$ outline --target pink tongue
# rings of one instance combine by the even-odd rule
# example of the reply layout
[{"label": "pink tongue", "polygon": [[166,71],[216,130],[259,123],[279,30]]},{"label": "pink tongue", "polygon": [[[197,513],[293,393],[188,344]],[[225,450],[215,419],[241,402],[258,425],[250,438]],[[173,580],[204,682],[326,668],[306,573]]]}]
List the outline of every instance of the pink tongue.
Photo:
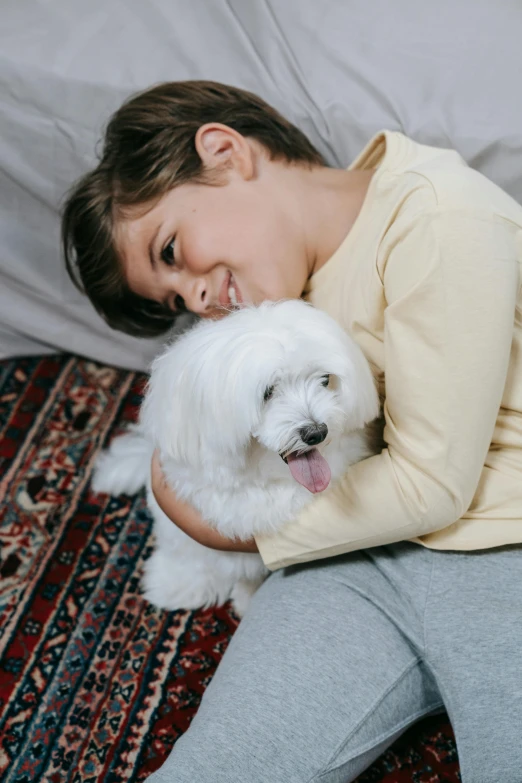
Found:
[{"label": "pink tongue", "polygon": [[313,493],[321,492],[329,485],[331,477],[331,472],[328,463],[320,453],[315,448],[301,455],[291,454],[287,456],[288,465],[295,480]]}]

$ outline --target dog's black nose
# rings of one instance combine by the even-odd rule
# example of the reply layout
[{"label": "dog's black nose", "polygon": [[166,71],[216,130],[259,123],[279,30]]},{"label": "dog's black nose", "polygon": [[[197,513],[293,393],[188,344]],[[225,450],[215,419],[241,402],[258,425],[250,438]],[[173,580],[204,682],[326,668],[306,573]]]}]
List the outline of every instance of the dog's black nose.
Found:
[{"label": "dog's black nose", "polygon": [[328,429],[325,423],[306,426],[300,429],[299,434],[304,443],[311,446],[316,445],[324,441],[328,433]]}]

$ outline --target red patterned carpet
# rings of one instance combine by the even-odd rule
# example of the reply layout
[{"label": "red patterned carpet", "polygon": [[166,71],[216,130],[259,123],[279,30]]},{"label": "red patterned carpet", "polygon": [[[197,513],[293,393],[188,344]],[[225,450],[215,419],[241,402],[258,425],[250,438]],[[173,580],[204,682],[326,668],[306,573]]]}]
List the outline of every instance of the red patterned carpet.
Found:
[{"label": "red patterned carpet", "polygon": [[[88,490],[93,461],[105,441],[135,418],[143,377],[65,356],[40,359],[32,358],[0,363],[0,780],[6,783],[111,783],[142,781],[161,764],[178,737],[186,730],[237,623],[227,610],[167,613],[152,609],[140,597],[139,582],[141,567],[151,548],[151,523],[142,496],[106,499]],[[460,780],[454,737],[444,715],[416,725],[360,779],[359,783],[455,783]]]}]

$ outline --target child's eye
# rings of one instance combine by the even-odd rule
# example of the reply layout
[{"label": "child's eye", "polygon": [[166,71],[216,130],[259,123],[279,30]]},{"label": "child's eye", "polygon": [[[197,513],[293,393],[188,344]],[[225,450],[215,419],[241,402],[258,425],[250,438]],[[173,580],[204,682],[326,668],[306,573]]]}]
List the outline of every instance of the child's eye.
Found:
[{"label": "child's eye", "polygon": [[161,252],[161,258],[166,264],[170,266],[174,266],[176,262],[174,251],[174,247],[175,237],[173,237],[169,244],[165,246]]}]

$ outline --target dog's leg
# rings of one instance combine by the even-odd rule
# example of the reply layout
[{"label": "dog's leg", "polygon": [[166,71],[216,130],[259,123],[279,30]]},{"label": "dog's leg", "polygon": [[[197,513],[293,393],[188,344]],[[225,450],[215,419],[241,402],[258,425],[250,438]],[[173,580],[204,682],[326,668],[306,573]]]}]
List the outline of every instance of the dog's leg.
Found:
[{"label": "dog's leg", "polygon": [[142,584],[144,598],[156,607],[171,610],[207,608],[214,605],[221,606],[229,599],[232,583],[230,579],[224,579],[220,574],[213,571],[210,564],[187,555],[186,550],[178,555],[174,552],[157,549],[145,563]]},{"label": "dog's leg", "polygon": [[253,580],[241,579],[237,581],[231,591],[230,597],[234,611],[241,619],[243,617],[250,603],[252,597],[264,580],[264,576],[255,581]]},{"label": "dog's leg", "polygon": [[153,451],[153,446],[147,439],[138,425],[131,425],[128,432],[114,439],[108,449],[100,453],[96,460],[93,473],[91,486],[95,493],[105,493],[117,496],[123,493],[133,495],[142,489],[146,484],[150,475],[150,468]]}]

